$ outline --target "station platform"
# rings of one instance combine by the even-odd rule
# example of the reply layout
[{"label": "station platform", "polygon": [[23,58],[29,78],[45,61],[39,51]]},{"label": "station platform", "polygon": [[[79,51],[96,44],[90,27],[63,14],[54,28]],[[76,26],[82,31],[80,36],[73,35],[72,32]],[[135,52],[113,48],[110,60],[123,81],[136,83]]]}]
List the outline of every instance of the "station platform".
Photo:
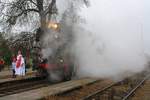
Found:
[{"label": "station platform", "polygon": [[93,83],[97,81],[97,79],[88,78],[84,78],[84,79],[73,80],[65,82],[52,85],[45,87],[44,87],[37,89],[24,92],[19,93],[17,94],[9,95],[4,97],[0,97],[0,100],[38,100],[51,95],[54,95],[66,92],[74,89],[77,88],[81,87],[85,85]]},{"label": "station platform", "polygon": [[[0,74],[0,81],[2,79],[11,78],[12,76],[12,70],[3,70],[5,71],[1,71]],[[35,73],[37,71],[32,71],[32,69],[28,69],[26,75],[30,75],[31,73],[31,75]]]},{"label": "station platform", "polygon": [[23,76],[17,76],[16,78],[12,78],[12,72],[9,70],[5,71],[7,70],[3,71],[1,71],[0,74],[0,84],[8,82],[13,81],[21,80],[33,77],[36,77],[36,71],[28,70],[25,76],[21,77]]}]

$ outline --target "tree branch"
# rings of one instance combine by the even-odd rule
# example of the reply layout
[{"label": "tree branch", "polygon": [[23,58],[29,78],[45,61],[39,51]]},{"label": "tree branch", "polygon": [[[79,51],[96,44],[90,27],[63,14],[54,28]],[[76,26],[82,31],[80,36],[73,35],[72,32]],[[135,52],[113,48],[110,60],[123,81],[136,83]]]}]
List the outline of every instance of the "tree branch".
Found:
[{"label": "tree branch", "polygon": [[[15,8],[17,8],[21,10],[23,10],[22,7],[16,4],[11,5],[15,7],[12,7],[13,8],[17,7]],[[33,8],[31,9],[32,8],[26,10],[31,10],[37,12],[39,12],[39,10]],[[28,0],[31,1],[33,0]]]},{"label": "tree branch", "polygon": [[56,0],[52,0],[47,9],[43,12],[46,12],[44,13],[45,15],[49,13],[52,13],[53,7],[56,3]]},{"label": "tree branch", "polygon": [[12,3],[8,3],[0,1],[0,4],[9,5],[7,6],[12,5]]},{"label": "tree branch", "polygon": [[22,10],[22,12],[16,15],[9,15],[2,13],[4,16],[13,17],[18,17],[26,13],[27,12],[32,12],[33,11],[38,13],[40,12],[36,9],[25,9],[27,10]]},{"label": "tree branch", "polygon": [[29,1],[36,6],[38,5],[32,0],[27,0]]},{"label": "tree branch", "polygon": [[32,11],[39,13],[39,10],[35,9],[26,9],[25,11],[29,12]]},{"label": "tree branch", "polygon": [[37,2],[37,6],[39,11],[42,12],[43,10],[43,0],[36,0]]}]

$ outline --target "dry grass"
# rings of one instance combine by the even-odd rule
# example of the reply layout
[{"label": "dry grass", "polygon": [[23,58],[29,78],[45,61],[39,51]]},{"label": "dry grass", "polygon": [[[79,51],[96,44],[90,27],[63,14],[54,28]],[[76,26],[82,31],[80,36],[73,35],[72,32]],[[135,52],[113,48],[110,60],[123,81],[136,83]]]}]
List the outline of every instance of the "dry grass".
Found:
[{"label": "dry grass", "polygon": [[132,99],[133,100],[150,100],[150,81],[147,81],[142,87],[138,89],[136,93]]}]

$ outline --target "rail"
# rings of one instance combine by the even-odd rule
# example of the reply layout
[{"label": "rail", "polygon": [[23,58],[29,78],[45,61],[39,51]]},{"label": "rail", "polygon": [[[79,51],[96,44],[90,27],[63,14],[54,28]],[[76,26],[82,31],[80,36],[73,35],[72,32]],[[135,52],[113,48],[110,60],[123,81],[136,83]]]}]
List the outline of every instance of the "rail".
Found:
[{"label": "rail", "polygon": [[148,79],[149,79],[150,75],[148,75],[141,81],[140,81],[138,85],[134,88],[125,96],[124,97],[122,100],[126,100],[134,94],[132,93],[135,93],[138,88],[140,88],[141,85]]},{"label": "rail", "polygon": [[37,79],[35,78],[26,79],[17,81],[12,81],[14,82],[10,81],[10,83],[8,82],[6,82],[6,84],[3,83],[0,88],[0,97],[3,97],[4,96],[13,94],[21,92],[26,91],[33,89],[39,88],[44,86],[48,86],[49,85],[47,81],[46,80],[39,77]]},{"label": "rail", "polygon": [[[117,97],[121,99],[119,100],[126,100],[130,97],[131,97],[134,92],[148,79],[149,79],[150,75],[148,74],[149,75],[144,74],[146,75],[142,74],[144,75],[141,74],[142,79],[139,80],[138,78],[138,81],[135,83],[134,80],[132,84],[128,84],[128,78],[120,81],[118,82],[113,83],[106,87],[102,89],[96,91],[82,98],[81,100],[90,100],[94,98],[97,98],[105,94],[106,95],[112,99],[112,98],[116,98]],[[115,86],[124,86],[125,84],[128,85],[129,90],[128,88],[125,93],[125,91],[123,91],[118,95],[116,91],[117,87],[115,89]],[[137,85],[131,88],[129,87],[132,86],[134,84],[136,84]]]},{"label": "rail", "polygon": [[99,94],[100,94],[114,86],[121,83],[123,81],[121,81],[113,83],[106,87],[102,89],[96,91],[91,94],[88,95],[82,98],[81,100],[87,100]]}]

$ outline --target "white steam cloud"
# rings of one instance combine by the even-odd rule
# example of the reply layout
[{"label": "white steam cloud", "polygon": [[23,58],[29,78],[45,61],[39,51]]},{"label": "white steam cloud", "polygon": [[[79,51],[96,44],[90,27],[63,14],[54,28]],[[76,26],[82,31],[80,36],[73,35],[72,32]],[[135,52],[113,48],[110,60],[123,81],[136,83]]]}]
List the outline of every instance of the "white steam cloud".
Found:
[{"label": "white steam cloud", "polygon": [[[142,34],[143,36],[142,30],[143,20],[143,1],[139,0],[112,0],[114,1],[106,0],[91,0],[91,6],[88,8],[82,8],[80,15],[86,20],[86,24],[77,25],[79,26],[74,30],[76,31],[76,35],[75,39],[76,39],[74,47],[76,58],[77,58],[79,67],[78,68],[78,74],[82,76],[105,77],[116,76],[121,75],[125,75],[125,76],[130,73],[134,73],[142,71],[145,67],[146,61],[144,54],[143,43]],[[82,28],[78,28],[82,26]]]},{"label": "white steam cloud", "polygon": [[[57,43],[55,48],[59,47],[61,44],[69,43],[68,37],[73,35],[73,39],[71,42],[71,50],[70,50],[73,54],[75,58],[74,62],[77,69],[77,74],[80,76],[104,77],[125,76],[142,71],[145,67],[146,61],[144,53],[143,40],[143,36],[142,27],[144,19],[143,12],[144,14],[144,6],[142,0],[112,0],[114,1],[108,0],[90,0],[90,7],[85,7],[77,0],[76,4],[72,5],[76,8],[72,8],[70,5],[71,3],[76,1],[68,0],[62,0],[57,2],[59,14],[60,14],[59,18],[62,25],[62,32],[61,41],[57,47]],[[81,22],[80,17],[85,20],[85,23],[73,23],[73,18],[78,18]],[[53,48],[52,45],[47,48]],[[46,43],[50,44],[46,39]],[[51,39],[47,37],[48,41]],[[70,8],[74,9],[69,11]],[[81,5],[77,4],[80,3]]]}]

